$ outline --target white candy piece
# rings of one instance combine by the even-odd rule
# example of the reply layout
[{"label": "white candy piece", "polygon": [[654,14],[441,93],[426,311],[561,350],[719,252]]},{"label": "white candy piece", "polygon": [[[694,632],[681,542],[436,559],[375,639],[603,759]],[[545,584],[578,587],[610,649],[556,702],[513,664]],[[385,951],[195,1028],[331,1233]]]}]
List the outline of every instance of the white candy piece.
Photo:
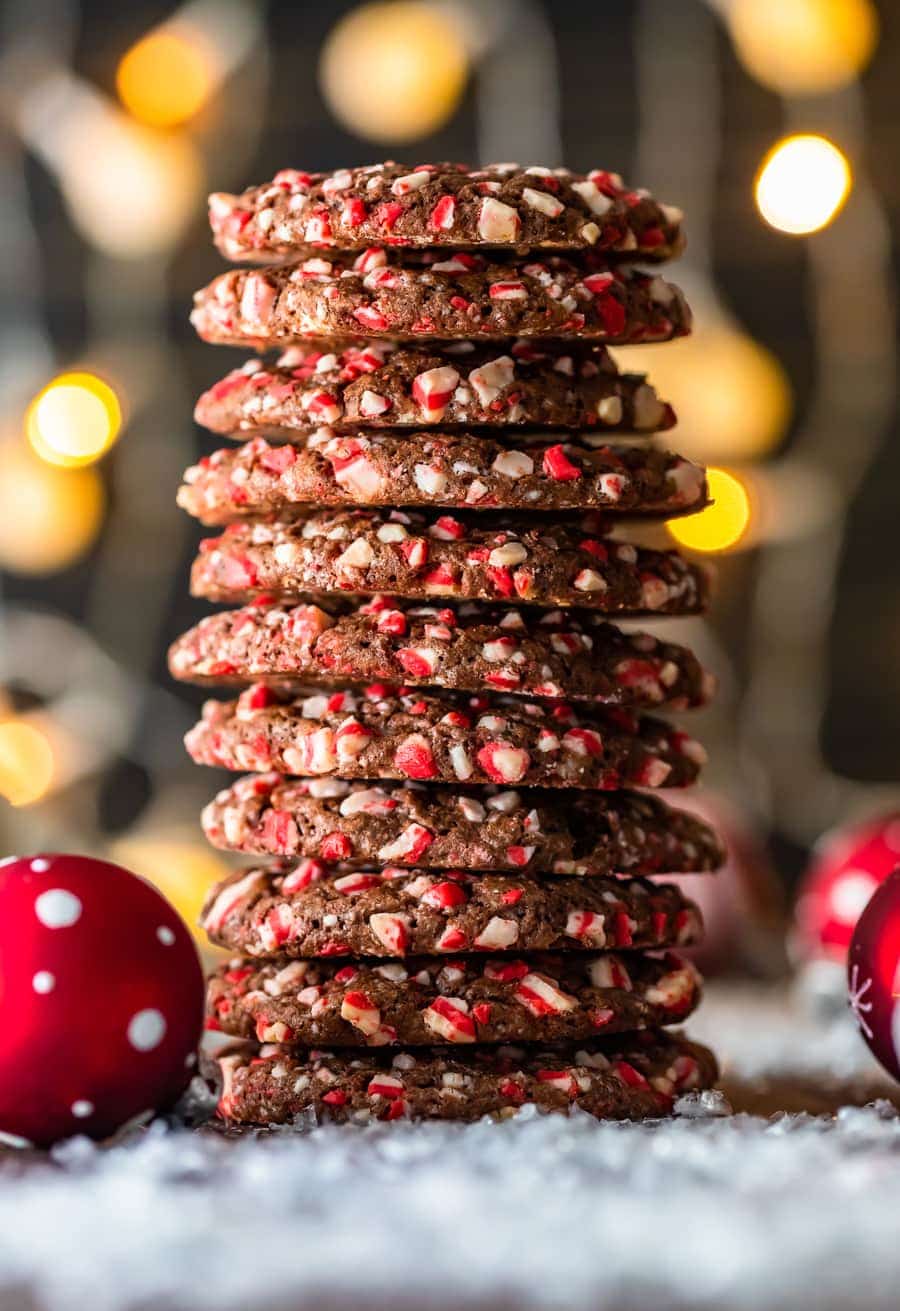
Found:
[{"label": "white candy piece", "polygon": [[511,946],[518,940],[519,932],[519,927],[516,921],[495,916],[490,919],[484,929],[474,940],[474,944],[478,949],[503,950]]},{"label": "white candy piece", "polygon": [[491,197],[486,197],[482,203],[478,223],[478,231],[481,238],[487,242],[504,243],[515,242],[519,227],[519,218],[515,209]]},{"label": "white candy piece", "polygon": [[336,564],[339,569],[352,568],[364,568],[371,564],[374,558],[374,553],[372,548],[364,538],[357,538],[351,544],[337,559]]},{"label": "white candy piece", "polygon": [[482,406],[487,407],[494,401],[502,390],[513,382],[515,374],[515,362],[510,356],[500,356],[471,371],[468,376],[468,382],[475,391]]},{"label": "white candy piece", "polygon": [[527,205],[551,218],[559,215],[565,206],[549,193],[525,187],[522,193],[523,198]]}]

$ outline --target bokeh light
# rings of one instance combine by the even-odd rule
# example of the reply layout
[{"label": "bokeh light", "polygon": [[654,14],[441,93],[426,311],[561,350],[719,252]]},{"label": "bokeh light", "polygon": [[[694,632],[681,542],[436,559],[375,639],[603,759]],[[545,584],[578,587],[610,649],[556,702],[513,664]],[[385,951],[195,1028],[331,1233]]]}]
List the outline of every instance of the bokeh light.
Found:
[{"label": "bokeh light", "polygon": [[788,234],[805,235],[820,230],[833,220],[847,199],[852,185],[851,166],[840,150],[826,138],[811,133],[789,137],[778,143],[768,153],[761,164],[755,183],[755,199],[761,215],[773,227]]},{"label": "bokeh light", "polygon": [[101,526],[104,506],[103,483],[93,468],[64,470],[42,461],[24,444],[9,442],[0,446],[0,566],[19,573],[40,574],[61,570],[80,558],[92,545]]},{"label": "bokeh light", "polygon": [[183,830],[169,826],[157,832],[140,831],[122,838],[113,845],[110,858],[150,881],[175,908],[198,943],[207,952],[211,945],[198,923],[202,906],[209,889],[229,872],[227,865],[199,839],[188,836]]},{"label": "bokeh light", "polygon": [[103,379],[86,372],[72,372],[63,374],[51,381],[32,401],[26,416],[26,432],[32,447],[41,458],[55,465],[71,468],[87,465],[99,459],[115,442],[121,427],[121,407],[116,393]]},{"label": "bokeh light", "polygon": [[0,723],[0,794],[12,805],[17,807],[29,805],[41,799],[49,789],[54,777],[54,753],[48,738],[38,727],[24,720],[8,719]]},{"label": "bokeh light", "polygon": [[140,258],[168,250],[196,214],[203,188],[203,172],[196,150],[186,138],[161,134],[117,116],[91,117],[85,119],[78,157],[62,174],[63,188],[74,219],[84,236],[95,246],[119,258]]},{"label": "bokeh light", "polygon": [[210,51],[206,50],[199,39],[194,39],[183,33],[161,28],[150,32],[129,49],[120,62],[116,76],[116,86],[121,103],[138,121],[153,127],[169,128],[184,122],[197,114],[208,100],[216,79],[216,73]]},{"label": "bokeh light", "polygon": [[737,55],[744,67],[762,84],[781,94],[796,96],[820,94],[837,89],[852,81],[869,62],[878,40],[878,16],[872,0],[731,0],[727,20]]},{"label": "bokeh light", "polygon": [[697,515],[669,521],[667,525],[670,534],[682,545],[692,550],[707,553],[721,552],[734,547],[744,538],[751,520],[751,503],[746,486],[737,475],[720,468],[710,467],[707,472],[710,496],[713,503]]},{"label": "bokeh light", "polygon": [[463,33],[447,12],[416,0],[401,0],[395,3],[371,3],[360,6],[338,21],[327,37],[321,54],[320,77],[323,93],[335,117],[358,136],[381,143],[405,143],[427,136],[445,124],[458,106],[467,78],[468,58]]},{"label": "bokeh light", "polygon": [[105,253],[118,258],[140,258],[167,253],[198,214],[206,182],[198,148],[187,134],[158,131],[134,120],[90,84],[62,70],[36,81],[34,89],[23,101],[19,125],[24,141],[59,183],[72,221],[86,240]]},{"label": "bokeh light", "polygon": [[650,371],[652,381],[661,396],[673,405],[679,422],[677,449],[691,459],[729,463],[759,458],[773,451],[784,438],[792,412],[791,390],[785,371],[772,353],[746,334],[725,326],[698,329],[693,335],[669,343],[649,360],[646,348],[638,347],[613,351],[619,364],[637,372]]}]

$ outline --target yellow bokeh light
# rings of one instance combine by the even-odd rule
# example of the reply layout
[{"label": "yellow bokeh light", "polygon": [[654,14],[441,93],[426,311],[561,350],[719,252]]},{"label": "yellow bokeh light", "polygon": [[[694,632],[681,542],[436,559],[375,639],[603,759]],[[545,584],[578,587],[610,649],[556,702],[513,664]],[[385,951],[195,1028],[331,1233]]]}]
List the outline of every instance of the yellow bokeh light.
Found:
[{"label": "yellow bokeh light", "polygon": [[0,566],[18,573],[39,574],[55,572],[70,565],[89,549],[101,527],[104,505],[103,483],[93,468],[65,470],[50,465],[35,457],[27,446],[9,442],[0,446]]},{"label": "yellow bokeh light", "polygon": [[168,128],[184,122],[197,114],[208,100],[216,79],[216,72],[211,55],[199,39],[192,39],[186,34],[161,28],[150,32],[129,49],[120,62],[116,76],[117,92],[122,103],[137,121],[153,127]]},{"label": "yellow bokeh light", "polygon": [[758,81],[778,93],[789,95],[815,95],[834,90],[847,84],[868,64],[878,40],[878,16],[872,0],[732,0],[727,19],[737,55],[741,62]]},{"label": "yellow bokeh light", "polygon": [[90,373],[74,372],[61,375],[48,384],[32,401],[26,417],[26,432],[33,449],[44,461],[64,467],[74,468],[92,463],[101,457],[117,439],[121,425],[121,408],[115,392],[106,382]]},{"label": "yellow bokeh light", "polygon": [[708,553],[724,551],[737,545],[745,535],[751,519],[751,504],[746,487],[736,475],[720,468],[710,467],[707,472],[710,496],[713,503],[697,515],[669,521],[667,525],[670,534],[682,545],[695,551]]},{"label": "yellow bokeh light", "polygon": [[702,461],[737,462],[769,454],[783,439],[791,417],[792,401],[790,386],[784,370],[773,354],[746,334],[724,326],[700,329],[690,336],[672,342],[650,359],[644,346],[614,351],[618,364],[641,373],[650,368],[651,378],[661,397],[673,404],[678,420],[678,450],[688,457]]},{"label": "yellow bokeh light", "polygon": [[852,187],[852,176],[848,160],[832,142],[818,135],[804,134],[789,137],[778,143],[768,152],[759,169],[755,183],[755,199],[762,217],[774,228],[793,235],[805,235],[820,230],[834,219],[846,201]]},{"label": "yellow bokeh light", "polygon": [[49,740],[37,727],[23,720],[10,719],[0,723],[0,794],[12,805],[18,807],[34,803],[46,794],[52,782],[54,774],[54,754]]},{"label": "yellow bokeh light", "polygon": [[360,6],[338,21],[326,39],[321,55],[320,76],[323,93],[335,117],[358,136],[381,143],[406,143],[426,136],[443,126],[456,109],[466,83],[468,59],[462,32],[446,12],[417,0],[399,0],[393,3],[369,3]]},{"label": "yellow bokeh light", "polygon": [[201,841],[186,836],[183,830],[170,828],[160,833],[138,833],[121,839],[114,845],[111,855],[113,859],[151,882],[174,907],[200,945],[207,949],[210,945],[198,923],[204,900],[211,887],[226,876],[229,867]]}]

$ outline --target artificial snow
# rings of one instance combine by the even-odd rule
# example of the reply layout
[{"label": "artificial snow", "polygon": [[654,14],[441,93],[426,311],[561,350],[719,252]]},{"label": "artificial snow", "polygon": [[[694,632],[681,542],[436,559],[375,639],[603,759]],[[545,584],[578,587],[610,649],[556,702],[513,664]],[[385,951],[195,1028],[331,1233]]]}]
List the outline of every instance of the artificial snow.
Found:
[{"label": "artificial snow", "polygon": [[714,1047],[726,1074],[747,1081],[769,1081],[773,1079],[815,1079],[825,1088],[859,1080],[887,1079],[860,1036],[847,1005],[845,975],[840,972],[840,991],[836,993],[833,979],[826,990],[820,992],[814,970],[806,970],[790,989],[718,985],[708,986],[702,1004],[687,1026],[691,1037]]},{"label": "artificial snow", "polygon": [[[567,1119],[525,1108],[514,1121],[469,1126],[394,1123],[231,1138],[158,1122],[111,1147],[96,1148],[83,1138],[58,1146],[48,1158],[0,1153],[0,1305],[4,1311],[269,1311],[308,1306],[316,1311],[516,1308],[517,1311],[897,1307],[900,1267],[900,1118],[886,1101],[835,1116],[779,1116],[769,1120],[734,1114],[721,1092],[682,1098],[675,1120],[644,1125],[599,1124],[581,1112]],[[795,1019],[791,1026],[783,1001],[762,1024],[766,1006],[733,997],[711,1003],[710,1012],[736,1040],[725,1062],[746,1076],[776,1073],[792,1028],[796,1061],[799,1048],[825,1070],[832,1051],[864,1068],[865,1050],[846,1021]],[[756,1025],[756,1057],[746,1031]]]}]

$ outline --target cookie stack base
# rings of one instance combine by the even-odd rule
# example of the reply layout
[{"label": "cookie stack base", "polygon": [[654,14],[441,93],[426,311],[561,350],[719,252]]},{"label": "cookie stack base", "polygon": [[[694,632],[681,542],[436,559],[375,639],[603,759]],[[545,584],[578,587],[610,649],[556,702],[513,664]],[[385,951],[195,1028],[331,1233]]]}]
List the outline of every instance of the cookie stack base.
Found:
[{"label": "cookie stack base", "polygon": [[680,1036],[648,1031],[606,1041],[596,1040],[577,1046],[475,1048],[463,1059],[443,1048],[428,1048],[386,1053],[305,1051],[276,1045],[235,1047],[222,1052],[210,1068],[219,1088],[218,1114],[229,1123],[252,1125],[284,1125],[311,1114],[318,1121],[358,1122],[406,1118],[473,1121],[489,1115],[506,1118],[530,1102],[545,1111],[566,1112],[576,1108],[602,1119],[635,1120],[669,1115],[678,1095],[711,1087],[718,1075],[716,1060],[709,1050]]}]

